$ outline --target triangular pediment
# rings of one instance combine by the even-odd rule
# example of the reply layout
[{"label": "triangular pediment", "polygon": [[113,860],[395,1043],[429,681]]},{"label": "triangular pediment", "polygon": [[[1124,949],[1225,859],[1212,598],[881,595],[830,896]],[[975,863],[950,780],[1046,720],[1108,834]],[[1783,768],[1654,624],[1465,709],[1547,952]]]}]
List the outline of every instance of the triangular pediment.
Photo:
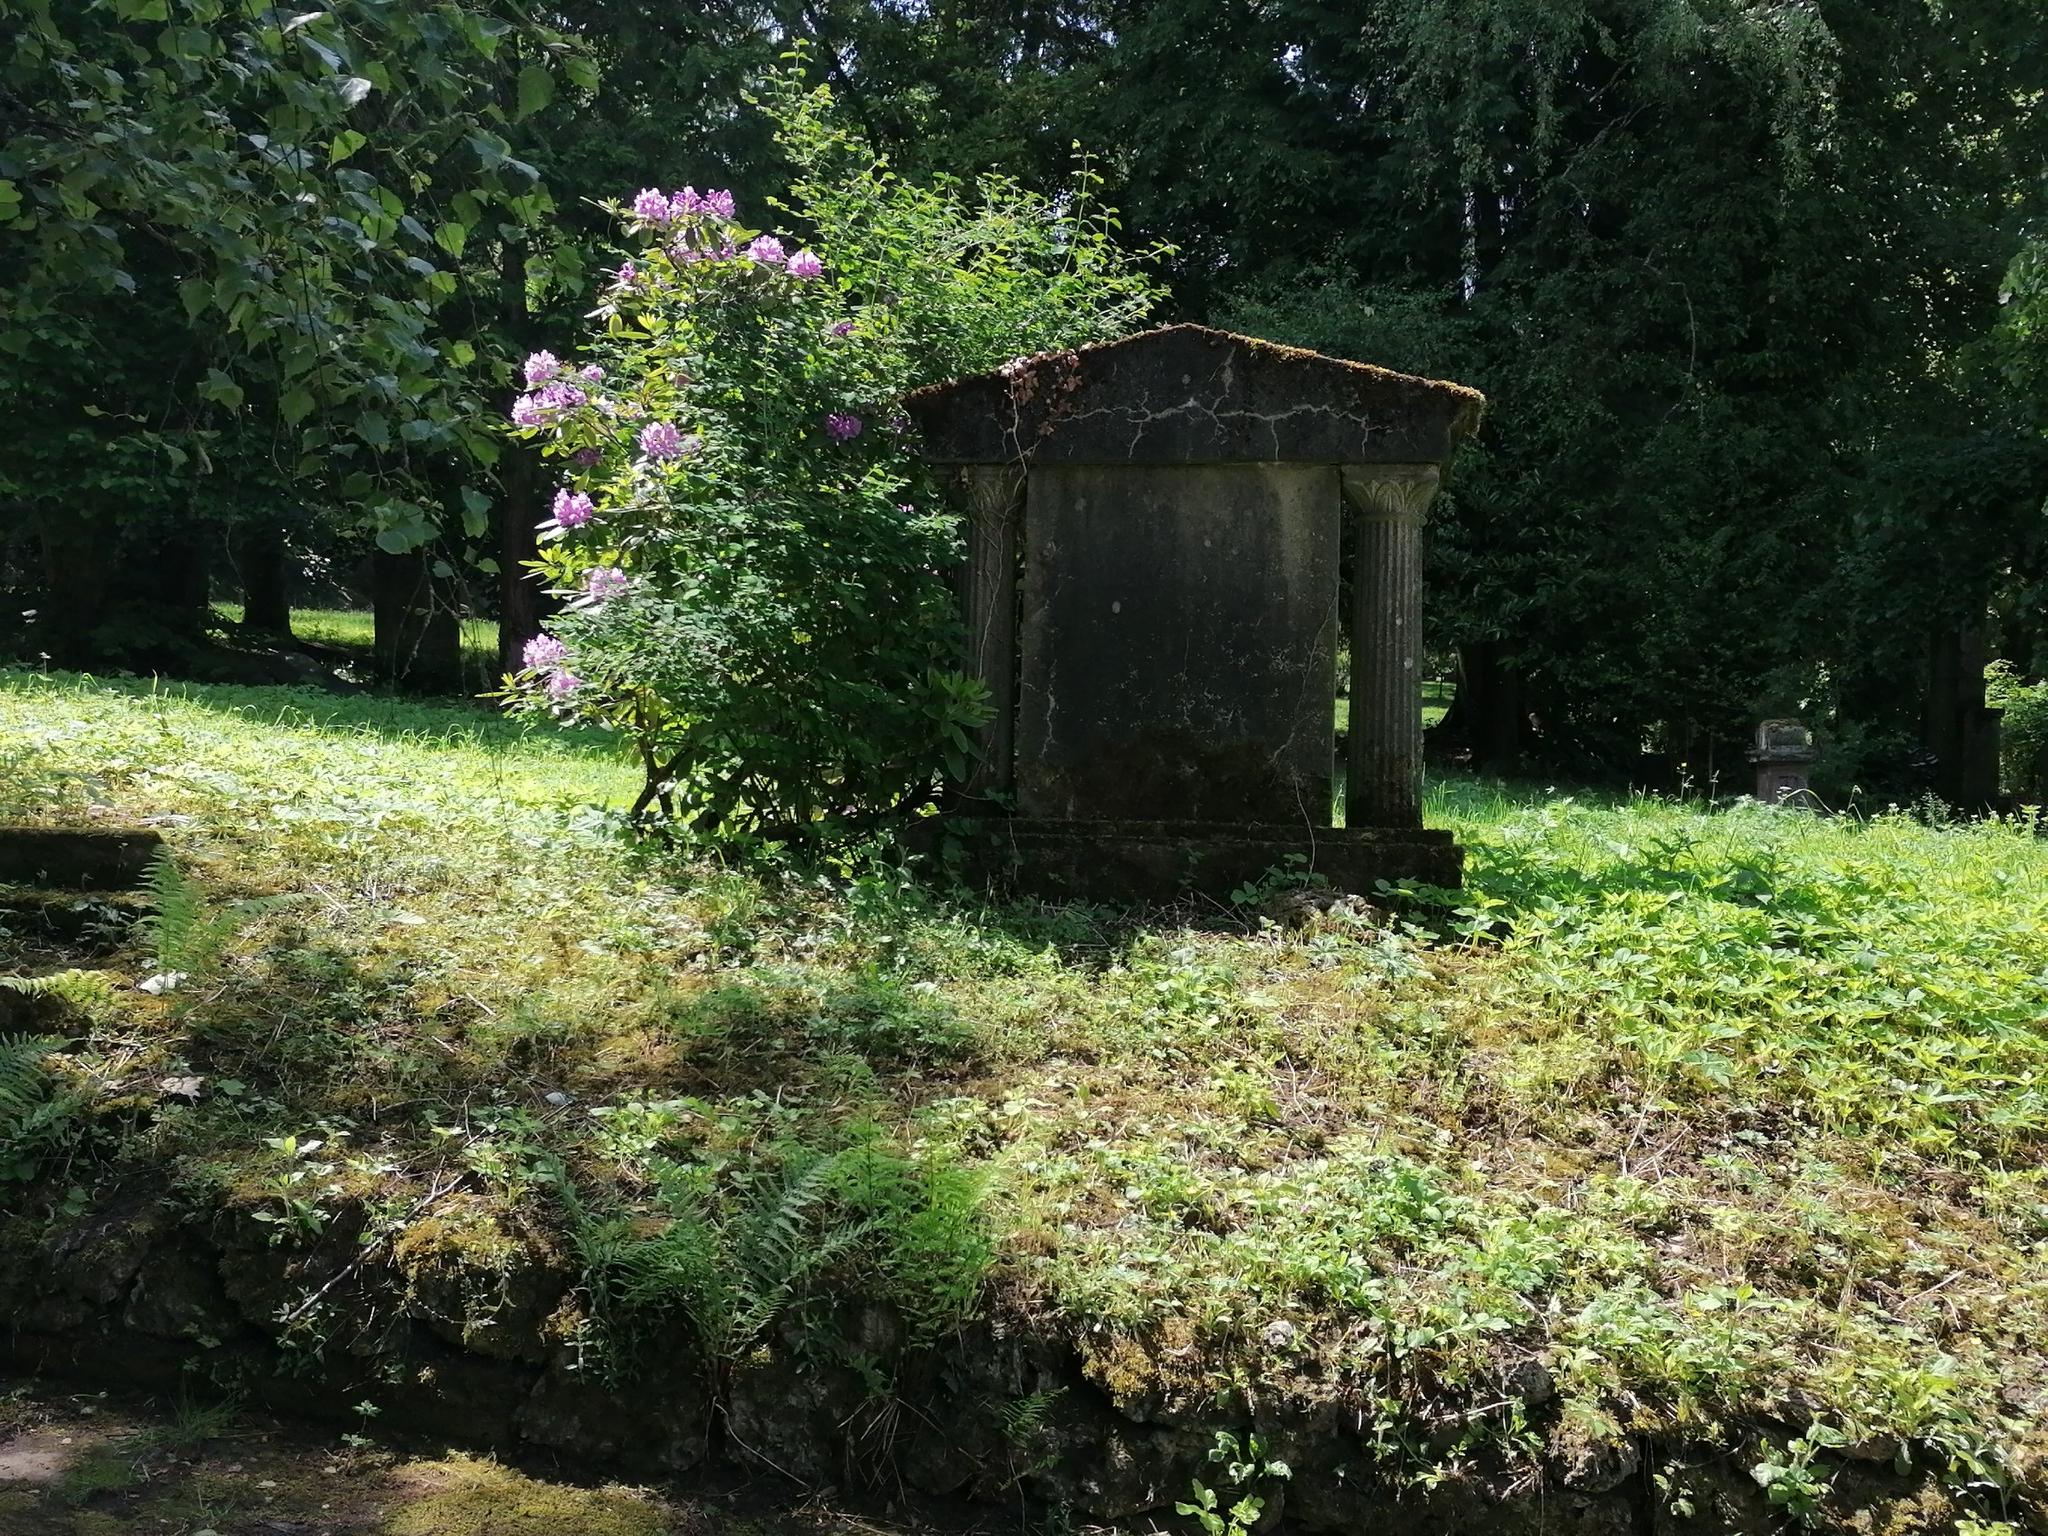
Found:
[{"label": "triangular pediment", "polygon": [[1001,369],[928,387],[904,400],[927,458],[937,463],[1442,463],[1477,426],[1485,398],[1471,389],[1195,325],[1175,325],[1092,346],[1019,359]]}]

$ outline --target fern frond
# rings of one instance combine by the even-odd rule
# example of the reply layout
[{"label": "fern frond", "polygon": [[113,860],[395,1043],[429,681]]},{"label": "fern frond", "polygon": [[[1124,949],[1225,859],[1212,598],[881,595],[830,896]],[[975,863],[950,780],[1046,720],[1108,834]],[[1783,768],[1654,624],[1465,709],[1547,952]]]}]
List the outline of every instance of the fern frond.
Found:
[{"label": "fern frond", "polygon": [[44,1064],[48,1056],[61,1048],[64,1042],[50,1037],[17,1034],[0,1036],[0,1135],[11,1136],[17,1128],[14,1122],[26,1118],[48,1098],[52,1078]]},{"label": "fern frond", "polygon": [[218,911],[209,903],[198,883],[185,875],[167,851],[160,852],[150,865],[144,883],[152,898],[153,911],[136,926],[152,948],[158,970],[201,976],[214,967],[236,930],[252,913],[274,903],[270,901],[244,902]]},{"label": "fern frond", "polygon": [[160,851],[150,864],[143,882],[152,899],[153,911],[138,923],[138,931],[152,947],[160,970],[182,969],[176,961],[205,915],[204,901],[195,883],[185,876],[167,850]]}]

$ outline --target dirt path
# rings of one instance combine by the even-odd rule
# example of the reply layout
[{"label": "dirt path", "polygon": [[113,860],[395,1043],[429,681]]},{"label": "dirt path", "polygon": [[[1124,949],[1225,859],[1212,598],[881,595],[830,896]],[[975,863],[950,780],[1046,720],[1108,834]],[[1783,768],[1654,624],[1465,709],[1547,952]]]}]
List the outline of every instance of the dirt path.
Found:
[{"label": "dirt path", "polygon": [[0,1380],[0,1536],[583,1536],[907,1536],[907,1528],[878,1526],[815,1508],[766,1510],[719,1498],[677,1499],[618,1485],[588,1486],[527,1473],[463,1453],[414,1456],[292,1428],[228,1409],[167,1405]]}]

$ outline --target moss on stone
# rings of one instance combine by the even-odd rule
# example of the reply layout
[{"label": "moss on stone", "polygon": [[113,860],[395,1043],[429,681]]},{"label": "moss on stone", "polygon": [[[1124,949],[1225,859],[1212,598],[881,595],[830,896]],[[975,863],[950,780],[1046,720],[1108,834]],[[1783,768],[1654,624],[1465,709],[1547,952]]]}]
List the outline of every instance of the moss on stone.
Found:
[{"label": "moss on stone", "polygon": [[501,1273],[523,1259],[524,1245],[504,1228],[493,1211],[482,1200],[466,1196],[444,1204],[441,1209],[410,1224],[394,1243],[393,1256],[407,1278],[416,1280],[422,1270],[445,1267]]},{"label": "moss on stone", "polygon": [[410,1463],[393,1471],[392,1484],[406,1501],[378,1528],[380,1536],[566,1536],[665,1536],[671,1525],[665,1514],[639,1494],[620,1488],[585,1489],[539,1482],[489,1460],[453,1454],[442,1461]]}]

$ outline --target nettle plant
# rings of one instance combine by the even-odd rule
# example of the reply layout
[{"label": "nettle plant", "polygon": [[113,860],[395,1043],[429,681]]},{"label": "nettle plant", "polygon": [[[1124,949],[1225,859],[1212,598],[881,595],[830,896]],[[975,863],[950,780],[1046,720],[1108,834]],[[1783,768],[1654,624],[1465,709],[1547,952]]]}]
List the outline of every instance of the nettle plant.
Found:
[{"label": "nettle plant", "polygon": [[958,623],[945,574],[957,559],[958,527],[917,462],[898,400],[915,386],[1020,355],[1121,335],[1145,315],[1156,292],[1113,241],[1114,217],[1094,204],[1088,173],[1057,202],[1003,181],[909,184],[831,121],[829,96],[788,78],[777,85],[781,144],[800,170],[788,200],[771,206],[807,237],[754,228],[726,191],[646,191],[617,207],[633,243],[594,316],[601,325],[581,358],[530,357],[513,428],[568,464],[536,569],[566,604],[507,689],[516,706],[617,729],[633,741],[647,775],[635,816],[658,808],[707,836],[790,840],[826,837],[929,802],[942,769],[960,772],[986,708],[981,688],[958,671]]}]

